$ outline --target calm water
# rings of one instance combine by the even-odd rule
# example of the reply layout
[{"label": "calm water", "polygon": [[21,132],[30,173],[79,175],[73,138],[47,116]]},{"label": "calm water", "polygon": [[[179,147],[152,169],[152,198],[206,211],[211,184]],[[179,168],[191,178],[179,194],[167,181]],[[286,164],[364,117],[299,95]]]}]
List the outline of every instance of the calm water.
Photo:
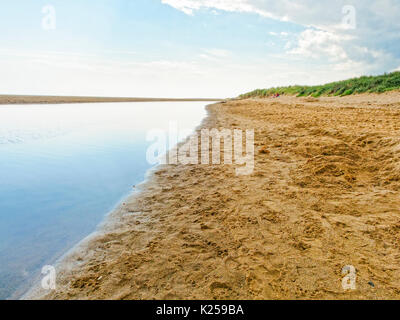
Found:
[{"label": "calm water", "polygon": [[44,265],[52,263],[86,236],[95,230],[97,226],[112,209],[132,191],[132,186],[144,180],[145,173],[152,166],[146,162],[146,151],[151,142],[146,142],[146,133],[153,128],[167,129],[170,121],[177,121],[180,128],[193,130],[199,124],[206,114],[204,102],[192,103],[129,103],[12,106],[0,106],[0,300],[9,297],[17,291],[21,292],[29,286],[34,274],[38,272]]}]

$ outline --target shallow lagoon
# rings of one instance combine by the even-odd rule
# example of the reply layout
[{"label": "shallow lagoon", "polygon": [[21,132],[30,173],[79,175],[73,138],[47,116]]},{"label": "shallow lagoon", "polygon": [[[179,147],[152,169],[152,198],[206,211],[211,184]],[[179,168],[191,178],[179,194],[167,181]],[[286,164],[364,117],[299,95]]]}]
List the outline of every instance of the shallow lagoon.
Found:
[{"label": "shallow lagoon", "polygon": [[5,299],[16,293],[22,293],[30,286],[34,276],[44,265],[53,263],[63,254],[96,229],[96,227],[114,207],[132,192],[132,187],[144,180],[146,171],[152,166],[146,161],[146,150],[152,142],[146,141],[146,133],[153,129],[163,129],[167,132],[170,122],[177,122],[179,128],[193,130],[200,124],[206,113],[204,102],[122,103],[53,105],[0,106],[0,299]]}]

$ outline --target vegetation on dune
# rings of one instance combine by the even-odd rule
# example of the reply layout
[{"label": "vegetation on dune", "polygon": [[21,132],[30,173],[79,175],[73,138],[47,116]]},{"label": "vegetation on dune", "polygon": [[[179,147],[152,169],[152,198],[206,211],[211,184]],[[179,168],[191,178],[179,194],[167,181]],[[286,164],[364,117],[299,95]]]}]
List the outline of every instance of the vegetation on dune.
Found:
[{"label": "vegetation on dune", "polygon": [[302,86],[298,85],[285,87],[281,87],[266,89],[258,89],[240,96],[240,98],[263,97],[267,97],[276,94],[296,95],[297,97],[308,96],[316,97],[323,96],[344,96],[353,94],[370,93],[381,93],[393,90],[400,89],[400,72],[395,72],[378,76],[365,76],[342,81],[335,82],[317,86]]}]

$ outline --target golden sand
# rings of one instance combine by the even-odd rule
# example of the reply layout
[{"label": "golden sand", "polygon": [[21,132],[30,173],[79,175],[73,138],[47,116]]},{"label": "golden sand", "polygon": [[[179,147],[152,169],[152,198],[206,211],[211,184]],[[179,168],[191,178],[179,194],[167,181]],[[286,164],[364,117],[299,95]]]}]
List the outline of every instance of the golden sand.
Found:
[{"label": "golden sand", "polygon": [[[159,167],[143,187],[142,192],[133,196],[111,216],[103,231],[82,244],[78,250],[66,257],[58,268],[57,291],[40,296],[47,299],[353,299],[400,299],[400,93],[353,96],[342,98],[292,98],[240,100],[208,106],[209,116],[202,124],[203,128],[255,129],[256,163],[254,175],[236,177],[234,166],[177,165]],[[356,290],[345,291],[342,287],[342,267],[352,264],[357,270]]]}]

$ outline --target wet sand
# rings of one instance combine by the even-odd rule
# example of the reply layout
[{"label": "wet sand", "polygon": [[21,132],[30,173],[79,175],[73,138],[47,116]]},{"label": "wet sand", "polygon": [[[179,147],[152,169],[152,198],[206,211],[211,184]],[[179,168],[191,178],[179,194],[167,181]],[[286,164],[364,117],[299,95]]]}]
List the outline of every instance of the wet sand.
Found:
[{"label": "wet sand", "polygon": [[191,99],[184,99],[162,98],[130,98],[108,97],[87,97],[79,96],[75,97],[71,96],[40,96],[18,95],[0,95],[0,105],[9,104],[59,104],[82,103],[97,103],[120,102],[176,102],[183,101],[181,102],[202,101],[219,101],[223,99],[199,99],[195,98]]},{"label": "wet sand", "polygon": [[[293,98],[237,100],[208,106],[209,115],[200,127],[207,128],[255,129],[256,157],[254,175],[236,177],[235,166],[178,165],[158,167],[138,192],[110,216],[101,233],[93,236],[65,258],[58,268],[57,290],[51,293],[37,292],[35,298],[48,299],[396,299],[400,298],[400,145],[400,93],[394,92],[389,94],[353,96],[341,98]],[[352,265],[357,269],[356,291],[345,291],[342,287],[342,267]]]}]

